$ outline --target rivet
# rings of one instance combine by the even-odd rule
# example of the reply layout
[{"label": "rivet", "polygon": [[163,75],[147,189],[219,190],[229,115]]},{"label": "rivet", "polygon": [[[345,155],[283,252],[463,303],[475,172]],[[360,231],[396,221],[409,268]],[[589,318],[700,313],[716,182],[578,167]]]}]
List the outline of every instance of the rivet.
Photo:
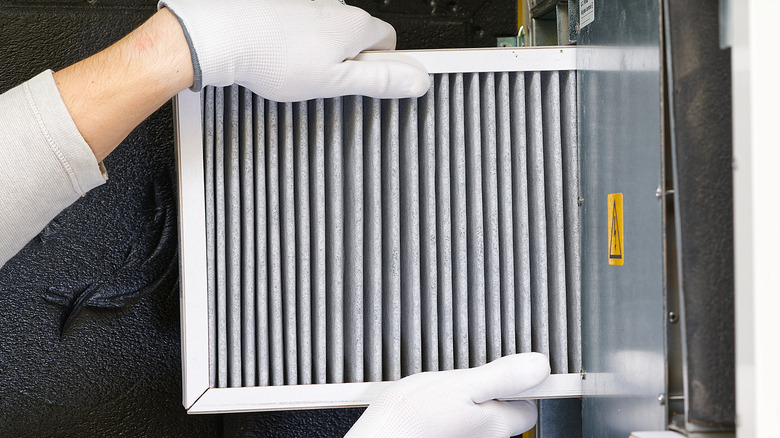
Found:
[{"label": "rivet", "polygon": [[584,198],[580,197],[578,197],[577,202],[578,206],[582,206],[584,202]]},{"label": "rivet", "polygon": [[660,405],[665,405],[666,400],[664,394],[659,394],[658,396],[658,400]]},{"label": "rivet", "polygon": [[669,322],[673,324],[677,323],[679,319],[679,317],[676,313],[672,311],[673,312],[669,312],[668,317]]}]

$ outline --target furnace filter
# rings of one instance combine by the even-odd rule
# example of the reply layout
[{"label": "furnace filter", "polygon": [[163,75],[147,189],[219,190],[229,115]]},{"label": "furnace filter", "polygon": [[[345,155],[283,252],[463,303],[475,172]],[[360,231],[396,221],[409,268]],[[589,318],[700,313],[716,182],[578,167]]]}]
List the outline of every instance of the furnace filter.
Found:
[{"label": "furnace filter", "polygon": [[[199,374],[209,389],[262,388],[320,384],[335,388],[336,384],[392,381],[414,373],[478,366],[509,353],[536,351],[549,355],[554,374],[579,373],[581,368],[578,179],[575,70],[538,70],[432,73],[429,93],[418,99],[383,100],[354,96],[289,103],[270,102],[241,87],[208,88],[189,101],[200,106],[196,121],[182,121],[182,95],[177,105],[183,217],[185,192],[195,191],[200,266],[188,266],[186,217],[182,218],[184,312],[190,297],[186,278],[198,277],[199,313],[185,321],[198,321],[202,345]],[[184,151],[183,136],[199,139],[198,157]],[[371,400],[344,400],[340,391],[336,405],[357,405]],[[296,402],[305,402],[306,387],[296,388]],[[185,322],[185,381],[187,377],[187,335]],[[198,133],[186,132],[188,124],[199,125]],[[334,405],[313,400],[308,407]],[[197,176],[185,171],[199,167]],[[289,407],[280,399],[278,409]]]}]

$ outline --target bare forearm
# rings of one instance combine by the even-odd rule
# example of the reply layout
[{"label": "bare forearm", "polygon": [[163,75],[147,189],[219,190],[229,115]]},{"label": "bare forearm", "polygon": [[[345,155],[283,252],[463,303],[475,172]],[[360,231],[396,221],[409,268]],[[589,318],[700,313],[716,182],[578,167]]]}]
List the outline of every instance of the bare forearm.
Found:
[{"label": "bare forearm", "polygon": [[55,73],[54,77],[63,99],[78,129],[93,151],[98,161],[102,161],[135,127],[178,92],[192,85],[193,73],[189,48],[177,19],[166,9],[161,9],[143,25],[115,44],[95,55]]}]

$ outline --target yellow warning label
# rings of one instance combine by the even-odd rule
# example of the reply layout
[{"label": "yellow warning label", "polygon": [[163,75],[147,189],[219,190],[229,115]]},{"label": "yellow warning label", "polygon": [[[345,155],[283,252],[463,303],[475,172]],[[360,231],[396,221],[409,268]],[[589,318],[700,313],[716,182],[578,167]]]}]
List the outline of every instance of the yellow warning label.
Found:
[{"label": "yellow warning label", "polygon": [[608,194],[608,261],[610,265],[623,265],[624,261],[623,204],[623,196],[621,192],[614,194]]}]

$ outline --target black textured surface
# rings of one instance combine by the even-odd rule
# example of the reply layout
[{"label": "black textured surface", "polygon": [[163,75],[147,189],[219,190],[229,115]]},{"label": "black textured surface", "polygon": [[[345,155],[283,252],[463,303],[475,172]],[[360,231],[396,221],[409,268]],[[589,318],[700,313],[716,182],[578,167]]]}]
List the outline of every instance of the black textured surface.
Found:
[{"label": "black textured surface", "polygon": [[[181,405],[180,341],[175,227],[175,173],[171,110],[168,104],[137,129],[106,161],[110,180],[62,213],[36,238],[0,270],[0,430],[0,436],[27,437],[143,436],[152,437],[242,436],[315,437],[342,436],[363,410],[359,409],[265,413],[216,416],[188,416]],[[0,0],[0,93],[49,68],[58,70],[111,44],[153,13],[156,2],[136,0]],[[390,0],[349,2],[362,7],[396,25],[400,48],[494,46],[496,37],[515,33],[516,3],[508,0],[428,2]]]},{"label": "black textured surface", "polygon": [[684,317],[687,346],[687,420],[693,424],[729,428],[734,428],[735,410],[734,316],[732,155],[730,51],[718,49],[718,2],[681,0],[668,2],[670,22],[674,130],[681,225],[682,257],[682,284],[685,313]]}]

